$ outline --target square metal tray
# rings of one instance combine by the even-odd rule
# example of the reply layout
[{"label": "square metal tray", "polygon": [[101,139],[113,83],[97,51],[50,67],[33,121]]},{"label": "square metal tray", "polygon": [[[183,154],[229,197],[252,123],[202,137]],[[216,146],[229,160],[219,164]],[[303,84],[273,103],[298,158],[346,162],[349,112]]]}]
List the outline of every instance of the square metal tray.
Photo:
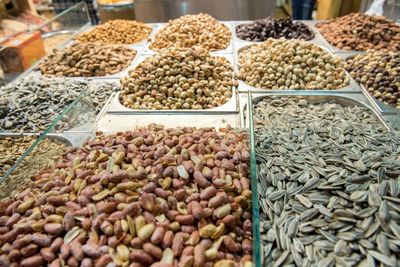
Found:
[{"label": "square metal tray", "polygon": [[[365,96],[370,102],[373,107],[379,112],[383,114],[396,114],[400,112],[400,109],[398,109],[383,102],[375,98],[362,83],[358,83],[353,79],[360,87],[362,92]],[[346,60],[350,59],[361,54],[355,54],[351,52],[347,53],[336,54]]]},{"label": "square metal tray", "polygon": [[[229,29],[231,33],[231,37],[229,46],[225,49],[214,51],[212,52],[214,53],[225,54],[229,54],[233,53],[233,28],[231,22],[225,21],[220,21],[220,23],[222,23],[226,25]],[[167,25],[167,23],[160,23],[159,22],[158,27],[154,34],[149,38],[147,43],[143,51],[143,54],[154,54],[158,52],[151,49],[150,48],[151,42],[157,32]]]},{"label": "square metal tray", "polygon": [[[124,106],[120,103],[119,98],[120,92],[116,93],[116,94],[112,99],[109,106],[107,108],[107,113],[112,114],[132,114],[141,113],[154,114],[167,113],[171,114],[178,113],[198,113],[202,114],[211,113],[216,113],[220,114],[229,113],[238,113],[237,96],[237,89],[234,85],[232,88],[232,96],[229,101],[222,105],[211,109],[203,109],[199,110],[191,109],[169,110],[137,110],[128,108]],[[152,55],[143,55],[128,69],[127,73],[135,68],[142,62],[146,59]],[[220,54],[212,53],[213,56],[217,56],[222,57],[226,59],[233,65],[234,61],[232,55],[226,54]]]},{"label": "square metal tray", "polygon": [[[136,54],[131,63],[123,70],[117,73],[109,75],[103,76],[99,76],[79,77],[75,76],[71,77],[57,77],[59,78],[74,79],[78,80],[97,79],[101,80],[104,79],[118,79],[124,77],[127,73],[130,68],[135,64],[135,62],[140,56],[142,52],[144,46],[140,46],[132,47],[129,45],[128,47],[135,49],[137,53]],[[37,62],[38,63],[33,66],[35,66],[31,72],[34,76],[39,77],[45,77],[49,78],[51,77],[43,76],[39,68],[40,63],[44,61],[47,56],[45,56]],[[70,40],[61,47],[59,48],[63,48],[72,45],[74,42]]]},{"label": "square metal tray", "polygon": [[[158,27],[158,23],[147,23],[144,25],[146,25],[152,28],[152,30],[147,38],[140,42],[131,44],[120,44],[122,45],[126,45],[132,48],[143,47],[147,44],[148,40],[151,39],[155,32],[157,31]],[[73,41],[77,41],[76,36],[77,35],[81,33],[86,32],[93,29],[95,26],[92,25],[90,26],[84,30],[81,30],[79,33],[74,36]]]},{"label": "square metal tray", "polygon": [[[349,79],[349,84],[345,86],[335,90],[273,90],[258,88],[251,86],[247,84],[243,81],[239,79],[239,92],[246,92],[250,90],[253,92],[291,92],[295,91],[306,92],[310,91],[315,92],[330,92],[353,93],[361,93],[362,89],[349,74],[346,70],[346,75]],[[247,48],[257,42],[242,42],[235,46],[235,51],[234,56],[235,62],[236,72],[239,72],[239,53]],[[337,56],[323,46],[308,41],[306,42],[312,43],[318,46],[326,51],[333,56]]]},{"label": "square metal tray", "polygon": [[[353,94],[337,92],[337,93],[324,91],[326,92],[302,91],[289,91],[287,92],[266,92],[262,93],[256,92],[252,92],[252,97],[253,101],[261,98],[270,96],[293,97],[297,97],[311,100],[312,102],[309,103],[324,103],[328,101],[334,101],[339,104],[347,106],[350,105],[357,105],[362,106],[366,108],[372,112],[382,123],[389,131],[390,127],[378,111],[375,110],[370,104],[369,100],[362,94]],[[249,127],[249,123],[247,119],[250,115],[247,108],[248,104],[248,94],[240,93],[239,95],[240,111],[240,115],[241,127]]]},{"label": "square metal tray", "polygon": [[[236,27],[239,25],[252,23],[254,21],[233,21],[235,22],[231,22],[232,26],[232,35],[235,46],[243,47],[242,43],[251,44],[257,43],[261,43],[263,42],[249,41],[248,41],[238,38],[236,34]],[[307,41],[309,42],[317,45],[324,46],[325,46],[325,43],[323,39],[321,39],[319,33],[318,35],[318,30],[315,29],[315,27],[312,27],[309,20],[294,20],[294,22],[299,22],[303,23],[308,26],[310,30],[314,32],[314,38],[310,40]]]}]

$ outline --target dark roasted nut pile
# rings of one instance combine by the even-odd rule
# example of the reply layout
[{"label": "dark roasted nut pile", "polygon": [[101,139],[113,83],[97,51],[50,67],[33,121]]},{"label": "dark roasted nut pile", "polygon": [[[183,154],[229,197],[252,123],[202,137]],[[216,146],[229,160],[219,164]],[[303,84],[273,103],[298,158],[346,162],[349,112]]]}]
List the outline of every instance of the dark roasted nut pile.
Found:
[{"label": "dark roasted nut pile", "polygon": [[310,40],[314,38],[314,32],[308,28],[308,26],[303,23],[299,22],[294,22],[288,18],[282,18],[278,19],[271,17],[266,18],[257,20],[249,24],[243,24],[236,26],[236,36],[242,40],[251,41],[258,41],[258,42],[267,40],[269,37],[274,38],[279,38],[283,37],[287,39],[301,39]]},{"label": "dark roasted nut pile", "polygon": [[112,20],[100,25],[95,26],[93,29],[84,32],[80,34],[76,37],[79,42],[96,42],[108,44],[132,44],[140,42],[147,39],[151,32],[152,28],[140,22],[129,20],[118,20]]},{"label": "dark roasted nut pile", "polygon": [[167,25],[157,31],[151,43],[150,48],[153,50],[158,50],[163,48],[176,47],[189,48],[195,46],[201,46],[209,51],[213,51],[225,49],[229,46],[231,38],[231,33],[229,28],[208,14],[201,13],[196,15],[188,15],[169,21]]},{"label": "dark roasted nut pile", "polygon": [[229,62],[225,58],[213,56],[198,48],[197,49],[185,50],[177,49],[163,50],[158,54],[153,55],[140,64],[125,77],[121,79],[122,89],[120,96],[120,101],[124,106],[134,109],[150,109],[154,110],[167,109],[207,109],[216,107],[225,103],[232,97],[233,75],[233,68]]},{"label": "dark roasted nut pile", "polygon": [[309,102],[305,99],[279,96],[265,98],[254,105],[255,139],[259,174],[260,226],[264,266],[398,266],[400,241],[400,211],[399,207],[400,183],[398,176],[400,172],[400,133],[388,131],[371,111],[362,106],[352,105],[344,107],[332,101],[321,103],[325,100],[311,97]]},{"label": "dark roasted nut pile", "polygon": [[65,47],[60,50],[53,50],[38,67],[44,76],[53,77],[80,77],[103,76],[115,74],[125,69],[129,66],[136,55],[137,51],[135,49],[122,45],[109,45],[94,43],[75,43],[70,46]]},{"label": "dark roasted nut pile", "polygon": [[0,140],[0,161],[1,165],[0,170],[0,178],[4,176],[4,175],[14,164],[28,149],[32,145],[36,139],[36,136],[30,135],[31,136],[26,136],[2,137]]},{"label": "dark roasted nut pile", "polygon": [[367,89],[375,98],[384,102],[385,103],[394,107],[400,108],[400,52],[371,50],[366,52],[366,54],[356,56],[353,58],[349,58],[346,62],[346,69],[356,81],[364,85]]},{"label": "dark roasted nut pile", "polygon": [[245,142],[245,135],[235,133],[228,129],[218,132],[211,128],[164,129],[160,126],[151,125],[148,127],[108,136],[99,133],[94,140],[88,142],[81,147],[69,148],[53,168],[44,168],[37,174],[29,187],[0,202],[0,242],[1,248],[0,265],[5,266],[17,266],[26,267],[47,265],[54,266],[151,266],[155,267],[190,266],[241,266],[250,267],[252,246],[251,199],[249,172],[249,152]]},{"label": "dark roasted nut pile", "polygon": [[328,42],[333,45],[341,49],[363,51],[370,49],[388,49],[394,51],[400,51],[400,26],[391,20],[382,16],[373,15],[371,16],[360,13],[353,13],[348,15],[331,20],[327,22],[316,24],[317,27]]},{"label": "dark roasted nut pile", "polygon": [[293,39],[289,40],[283,38],[279,39],[270,39],[260,44],[255,44],[245,48],[239,52],[239,72],[238,77],[249,85],[257,88],[277,90],[331,90],[338,89],[347,85],[349,81],[344,68],[344,61],[340,58],[332,55],[328,52],[320,47],[302,40]]}]

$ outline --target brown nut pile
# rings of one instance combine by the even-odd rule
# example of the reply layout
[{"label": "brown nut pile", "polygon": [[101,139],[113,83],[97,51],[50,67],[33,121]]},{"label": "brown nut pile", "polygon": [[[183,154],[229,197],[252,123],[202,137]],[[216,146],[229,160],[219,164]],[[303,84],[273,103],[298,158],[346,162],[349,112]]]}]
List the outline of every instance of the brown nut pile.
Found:
[{"label": "brown nut pile", "polygon": [[354,13],[331,20],[327,22],[316,24],[317,27],[321,33],[329,43],[343,50],[351,50],[364,51],[368,49],[387,49],[395,51],[400,51],[400,26],[391,20],[382,16],[372,15],[371,16],[360,13]]},{"label": "brown nut pile", "polygon": [[239,73],[238,77],[249,85],[257,88],[277,90],[331,90],[338,89],[347,85],[349,80],[344,69],[344,63],[341,58],[333,56],[325,50],[313,44],[301,40],[274,39],[271,38],[260,44],[255,44],[245,48],[239,52]]},{"label": "brown nut pile", "polygon": [[301,22],[295,22],[288,18],[282,18],[266,17],[268,18],[260,19],[256,20],[250,23],[242,24],[236,26],[236,36],[242,40],[251,41],[261,42],[266,40],[271,37],[272,38],[300,39],[310,40],[314,38],[314,34],[312,30],[305,24]]},{"label": "brown nut pile", "polygon": [[140,64],[125,77],[121,80],[122,90],[120,94],[120,101],[124,106],[134,109],[150,109],[154,110],[181,109],[207,109],[216,107],[225,103],[232,97],[233,75],[233,68],[227,59],[220,57],[212,56],[197,47],[196,49],[186,50],[175,49],[163,50],[158,54],[153,55]]},{"label": "brown nut pile", "polygon": [[249,162],[250,156],[243,134],[237,134],[228,129],[218,133],[214,128],[201,128],[164,129],[160,126],[152,125],[148,127],[108,136],[99,133],[93,141],[88,142],[81,147],[69,148],[54,167],[40,170],[31,185],[24,190],[0,202],[0,265],[7,266],[35,267],[44,265],[55,266],[151,266],[155,267],[190,266],[251,266],[252,236],[250,175]]},{"label": "brown nut pile", "polygon": [[44,76],[53,77],[80,77],[103,76],[115,74],[125,69],[129,66],[136,55],[137,51],[135,49],[122,45],[108,45],[93,43],[75,43],[70,46],[65,47],[60,50],[53,50],[38,67]]},{"label": "brown nut pile", "polygon": [[0,172],[0,178],[4,176],[4,175],[15,163],[27,150],[34,142],[36,140],[36,136],[31,135],[29,136],[25,136],[5,137],[0,139],[0,161],[1,165]]},{"label": "brown nut pile", "polygon": [[[32,176],[33,175],[40,171],[41,168],[48,166],[55,166],[55,163],[66,149],[67,145],[64,140],[53,137],[44,137],[35,147],[18,165],[0,185],[0,199],[10,195],[10,193],[27,184]],[[24,136],[24,142],[28,142],[18,150],[17,145],[18,140],[11,139],[13,152],[20,155],[14,158],[16,162],[36,140],[38,136]],[[6,145],[3,141],[3,145]]]},{"label": "brown nut pile", "polygon": [[213,51],[225,49],[229,46],[231,38],[231,33],[228,27],[211,16],[207,14],[200,13],[196,15],[188,15],[169,21],[167,25],[160,29],[155,35],[151,43],[150,48],[153,50],[157,50],[170,47],[181,47],[185,48],[196,46],[201,46],[209,51]]},{"label": "brown nut pile", "polygon": [[366,54],[357,56],[353,58],[349,58],[346,62],[346,69],[357,82],[362,83],[373,96],[387,104],[400,109],[400,52],[371,50],[366,52]]},{"label": "brown nut pile", "polygon": [[96,42],[108,44],[131,44],[138,43],[142,41],[147,39],[151,32],[152,28],[140,22],[129,20],[112,20],[103,24],[95,26],[93,29],[84,32],[80,34],[76,37],[79,42]]}]

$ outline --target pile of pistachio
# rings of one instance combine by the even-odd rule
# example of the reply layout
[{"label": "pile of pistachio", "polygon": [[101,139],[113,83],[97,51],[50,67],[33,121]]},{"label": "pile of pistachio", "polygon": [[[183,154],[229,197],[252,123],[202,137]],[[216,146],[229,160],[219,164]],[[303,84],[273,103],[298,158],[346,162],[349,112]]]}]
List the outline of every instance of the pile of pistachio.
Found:
[{"label": "pile of pistachio", "polygon": [[207,14],[200,13],[196,15],[188,15],[169,21],[167,25],[159,30],[154,37],[150,47],[153,50],[157,50],[170,47],[184,47],[188,48],[199,45],[208,50],[213,51],[225,49],[229,46],[231,38],[231,33],[229,27],[219,22],[218,20]]},{"label": "pile of pistachio", "polygon": [[269,39],[261,44],[255,44],[245,48],[239,52],[239,78],[251,86],[258,88],[276,90],[332,90],[341,88],[349,84],[349,78],[346,74],[343,60],[338,57],[333,56],[325,50],[313,44],[300,40],[274,39]]},{"label": "pile of pistachio", "polygon": [[233,69],[230,63],[224,58],[210,55],[200,48],[188,50],[178,49],[163,50],[158,54],[151,56],[141,63],[125,77],[121,79],[122,89],[120,96],[120,102],[125,106],[132,109],[166,110],[171,109],[208,109],[217,107],[227,102],[232,97],[232,87],[235,83],[233,79]]}]

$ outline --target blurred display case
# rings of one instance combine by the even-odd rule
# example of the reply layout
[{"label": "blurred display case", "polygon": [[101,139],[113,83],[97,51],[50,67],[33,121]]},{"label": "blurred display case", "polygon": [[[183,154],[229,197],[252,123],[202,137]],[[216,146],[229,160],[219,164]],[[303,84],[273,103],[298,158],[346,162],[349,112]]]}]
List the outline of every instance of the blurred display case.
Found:
[{"label": "blurred display case", "polygon": [[88,15],[87,8],[84,2],[80,2],[41,24],[40,25],[7,40],[0,44],[0,64],[3,71],[3,75],[6,83],[10,82],[22,73],[30,71],[36,64],[39,60],[54,48],[60,48],[73,38],[78,32],[90,26],[90,20]]}]

